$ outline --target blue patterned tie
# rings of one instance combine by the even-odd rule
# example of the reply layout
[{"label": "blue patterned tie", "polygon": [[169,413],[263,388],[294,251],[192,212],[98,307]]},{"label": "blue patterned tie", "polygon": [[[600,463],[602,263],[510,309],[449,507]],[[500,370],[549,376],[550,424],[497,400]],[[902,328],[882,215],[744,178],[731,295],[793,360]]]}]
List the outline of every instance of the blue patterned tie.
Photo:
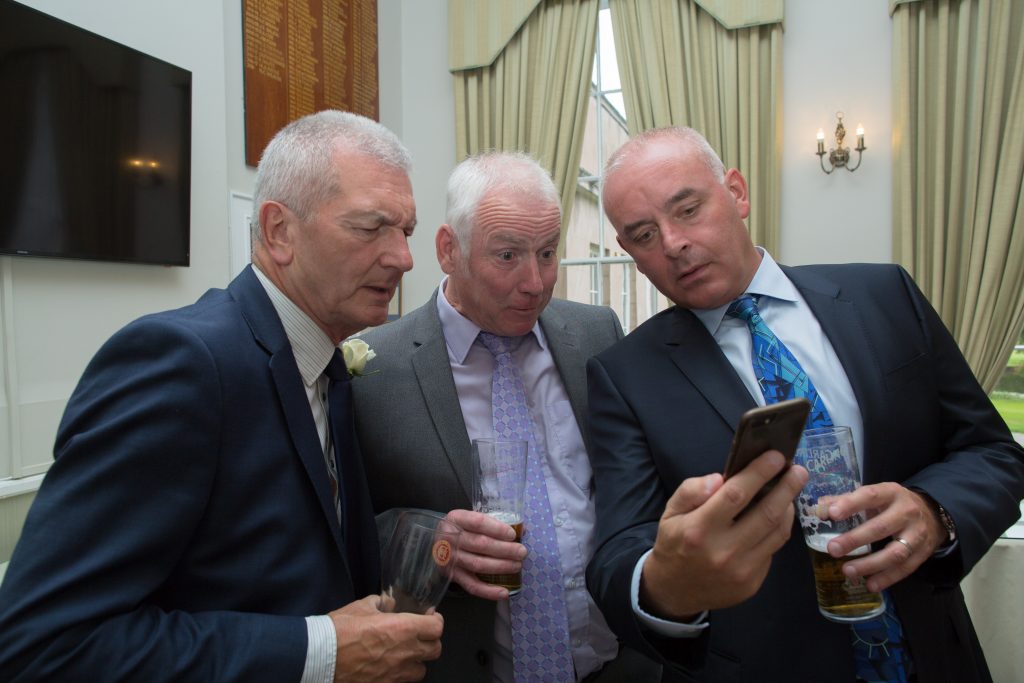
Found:
[{"label": "blue patterned tie", "polygon": [[525,440],[529,443],[524,518],[523,542],[530,551],[523,563],[523,589],[510,600],[513,646],[513,666],[515,682],[521,683],[537,681],[560,683],[576,680],[569,642],[567,610],[562,584],[560,558],[542,462],[546,455],[540,449],[534,434],[534,425],[528,409],[523,381],[511,357],[511,338],[481,332],[478,337],[495,358],[492,382],[492,409],[495,438]]},{"label": "blue patterned tie", "polygon": [[[786,346],[775,335],[760,316],[755,297],[746,294],[731,303],[725,314],[740,319],[748,324],[752,337],[752,362],[755,375],[767,404],[793,398],[804,397],[811,402],[812,408],[807,420],[806,429],[833,426],[832,420],[812,381]],[[873,619],[851,624],[857,678],[868,683],[906,683],[908,673],[912,671],[912,664],[903,644],[902,625],[895,613],[894,604],[889,593],[885,590],[886,612]]]}]

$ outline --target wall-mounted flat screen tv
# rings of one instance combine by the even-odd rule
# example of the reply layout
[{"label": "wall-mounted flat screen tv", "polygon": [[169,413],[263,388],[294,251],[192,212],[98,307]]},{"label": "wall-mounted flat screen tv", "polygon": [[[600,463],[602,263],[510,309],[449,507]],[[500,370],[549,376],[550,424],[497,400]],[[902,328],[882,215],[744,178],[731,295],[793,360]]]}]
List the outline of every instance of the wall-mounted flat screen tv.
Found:
[{"label": "wall-mounted flat screen tv", "polygon": [[3,155],[0,171],[0,253],[23,255],[187,266],[189,262],[190,213],[191,72],[182,69],[11,0],[0,0],[0,149]]}]

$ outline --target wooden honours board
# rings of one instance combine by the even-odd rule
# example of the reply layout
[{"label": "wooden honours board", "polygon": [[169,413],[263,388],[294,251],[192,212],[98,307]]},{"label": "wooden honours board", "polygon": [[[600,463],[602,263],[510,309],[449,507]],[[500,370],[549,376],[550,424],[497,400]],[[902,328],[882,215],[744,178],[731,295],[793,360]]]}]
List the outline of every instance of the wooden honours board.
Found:
[{"label": "wooden honours board", "polygon": [[243,0],[246,164],[256,166],[264,148],[275,133],[290,121],[323,109],[347,110],[379,121],[377,17],[377,0]]}]

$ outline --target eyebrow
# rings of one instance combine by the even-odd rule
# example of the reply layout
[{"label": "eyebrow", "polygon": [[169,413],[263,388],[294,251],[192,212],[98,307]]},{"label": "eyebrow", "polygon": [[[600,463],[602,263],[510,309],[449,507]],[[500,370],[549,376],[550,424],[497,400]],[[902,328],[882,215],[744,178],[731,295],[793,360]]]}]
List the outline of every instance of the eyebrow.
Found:
[{"label": "eyebrow", "polygon": [[403,223],[396,214],[392,214],[377,210],[356,210],[342,216],[350,220],[362,220],[369,219],[387,226],[402,225],[405,227],[416,227],[417,221],[415,216],[407,223]]}]

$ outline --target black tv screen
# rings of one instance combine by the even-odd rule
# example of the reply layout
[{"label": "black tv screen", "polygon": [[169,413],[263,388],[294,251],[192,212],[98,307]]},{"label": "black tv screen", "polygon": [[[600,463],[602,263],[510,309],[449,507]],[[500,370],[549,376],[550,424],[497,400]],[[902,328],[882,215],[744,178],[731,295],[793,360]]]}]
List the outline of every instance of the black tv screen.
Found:
[{"label": "black tv screen", "polygon": [[11,0],[0,1],[0,145],[4,159],[0,166],[0,253],[24,255],[188,266],[189,262],[190,225],[191,73]]}]

